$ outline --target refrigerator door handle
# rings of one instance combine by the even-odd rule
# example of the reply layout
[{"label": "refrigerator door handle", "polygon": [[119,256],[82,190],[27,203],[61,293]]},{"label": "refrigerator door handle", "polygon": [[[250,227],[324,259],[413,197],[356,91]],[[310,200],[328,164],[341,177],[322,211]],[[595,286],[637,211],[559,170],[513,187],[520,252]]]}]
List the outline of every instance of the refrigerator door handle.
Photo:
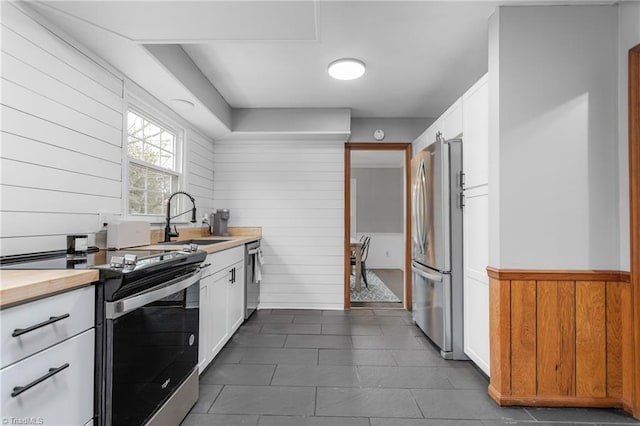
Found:
[{"label": "refrigerator door handle", "polygon": [[416,245],[418,245],[422,250],[422,246],[420,240],[420,222],[419,211],[418,207],[420,202],[418,195],[420,191],[420,182],[419,178],[420,172],[420,165],[418,168],[416,175],[416,180],[413,186],[412,203],[413,216],[415,220],[414,224],[415,228],[412,233],[413,238]]},{"label": "refrigerator door handle", "polygon": [[436,282],[443,282],[444,278],[443,275],[439,274],[434,274],[427,271],[421,266],[415,262],[412,262],[412,271],[422,277],[430,280]]},{"label": "refrigerator door handle", "polygon": [[417,202],[418,208],[417,221],[418,241],[422,253],[426,253],[425,228],[425,203],[426,199],[425,192],[425,175],[426,173],[424,160],[421,160],[419,164],[417,180]]}]

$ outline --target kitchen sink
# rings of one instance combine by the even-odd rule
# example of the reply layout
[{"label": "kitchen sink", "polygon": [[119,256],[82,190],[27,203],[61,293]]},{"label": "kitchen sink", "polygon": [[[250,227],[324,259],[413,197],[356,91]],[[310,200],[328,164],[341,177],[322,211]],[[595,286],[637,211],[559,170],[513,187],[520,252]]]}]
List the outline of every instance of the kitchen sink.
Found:
[{"label": "kitchen sink", "polygon": [[160,245],[181,245],[188,244],[207,245],[226,242],[231,241],[227,239],[189,239],[187,240],[180,240],[167,242],[157,243]]}]

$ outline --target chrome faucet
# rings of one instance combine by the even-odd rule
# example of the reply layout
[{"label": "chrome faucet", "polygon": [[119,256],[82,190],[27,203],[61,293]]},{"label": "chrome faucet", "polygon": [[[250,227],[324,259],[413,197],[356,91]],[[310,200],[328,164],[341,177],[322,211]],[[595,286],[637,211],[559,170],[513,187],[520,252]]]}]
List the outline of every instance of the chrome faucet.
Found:
[{"label": "chrome faucet", "polygon": [[197,222],[196,217],[196,212],[195,199],[191,195],[186,192],[182,191],[176,191],[169,196],[166,202],[166,223],[164,233],[164,242],[170,242],[172,237],[178,237],[179,235],[178,231],[176,226],[174,225],[175,232],[172,232],[170,223],[171,219],[175,218],[189,212],[189,210],[187,210],[174,216],[170,216],[171,208],[171,201],[173,197],[179,194],[183,194],[187,196],[191,200],[193,207],[191,210],[192,214],[191,223]]}]

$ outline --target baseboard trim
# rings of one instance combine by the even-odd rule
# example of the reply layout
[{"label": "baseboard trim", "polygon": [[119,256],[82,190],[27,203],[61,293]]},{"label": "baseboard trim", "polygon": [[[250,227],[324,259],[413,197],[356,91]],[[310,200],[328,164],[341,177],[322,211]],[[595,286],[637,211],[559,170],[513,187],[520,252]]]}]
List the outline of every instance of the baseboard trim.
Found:
[{"label": "baseboard trim", "polygon": [[542,396],[538,395],[526,396],[504,396],[490,385],[488,389],[489,396],[502,406],[520,406],[543,407],[569,407],[624,408],[623,402],[617,398],[604,398],[563,396]]}]

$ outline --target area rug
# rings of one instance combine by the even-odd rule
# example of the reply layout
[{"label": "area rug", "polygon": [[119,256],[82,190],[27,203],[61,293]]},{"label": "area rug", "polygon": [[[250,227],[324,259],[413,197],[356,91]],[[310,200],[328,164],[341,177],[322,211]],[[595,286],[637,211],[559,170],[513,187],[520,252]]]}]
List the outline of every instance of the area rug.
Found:
[{"label": "area rug", "polygon": [[361,278],[361,292],[355,292],[355,276],[351,275],[350,280],[351,292],[351,302],[402,302],[395,295],[374,272],[368,270],[366,271],[367,277],[368,287],[365,286],[364,282]]}]

